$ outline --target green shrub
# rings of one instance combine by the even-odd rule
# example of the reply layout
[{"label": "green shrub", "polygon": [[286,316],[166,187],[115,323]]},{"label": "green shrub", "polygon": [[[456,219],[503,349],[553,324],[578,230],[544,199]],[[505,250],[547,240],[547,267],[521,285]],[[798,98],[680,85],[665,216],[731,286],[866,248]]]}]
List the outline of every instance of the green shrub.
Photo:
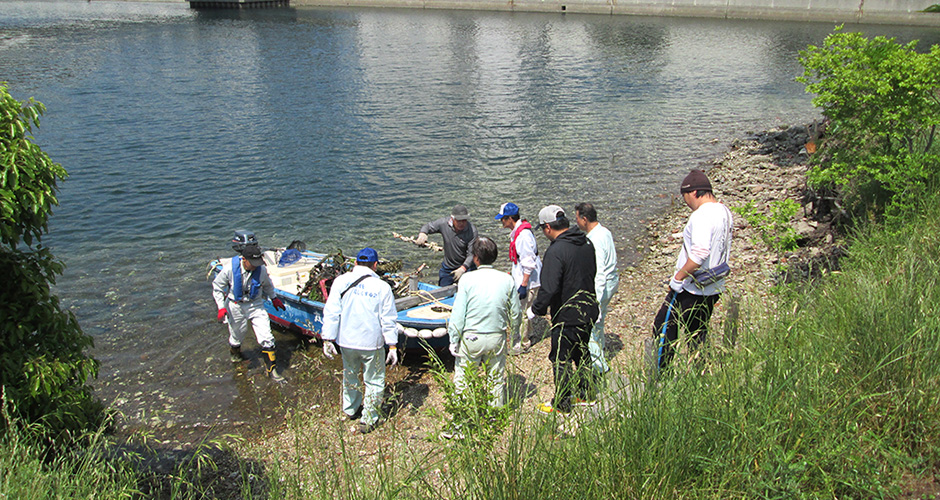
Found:
[{"label": "green shrub", "polygon": [[790,221],[800,209],[800,205],[791,199],[773,201],[770,206],[770,214],[758,210],[751,201],[742,207],[733,207],[732,211],[746,220],[749,225],[757,229],[763,242],[770,248],[780,255],[787,251],[797,248],[797,234]]},{"label": "green shrub", "polygon": [[[87,380],[97,374],[98,363],[83,352],[93,344],[92,338],[84,334],[73,314],[61,309],[58,298],[51,292],[51,286],[64,267],[41,242],[53,206],[57,204],[57,182],[67,177],[66,169],[53,161],[33,141],[32,132],[45,108],[36,101],[19,102],[9,94],[5,85],[0,83],[0,218],[0,268],[8,281],[0,290],[0,384],[5,394],[4,404],[14,416],[30,423],[39,423],[49,442],[57,442],[70,435],[81,435],[83,431],[97,429],[102,423],[103,407],[93,397]],[[6,421],[0,421],[0,433],[6,430]]]},{"label": "green shrub", "polygon": [[935,140],[936,130],[940,120],[940,47],[934,45],[928,53],[916,52],[916,41],[903,45],[884,37],[866,38],[860,34],[843,32],[841,27],[827,37],[821,47],[811,46],[799,53],[805,73],[796,80],[807,84],[807,91],[817,94],[812,101],[830,121],[825,141],[814,157],[814,167],[809,173],[809,181],[816,187],[836,188],[842,193],[854,214],[894,215],[912,209],[916,198],[924,194],[925,187],[937,175],[940,158]]}]

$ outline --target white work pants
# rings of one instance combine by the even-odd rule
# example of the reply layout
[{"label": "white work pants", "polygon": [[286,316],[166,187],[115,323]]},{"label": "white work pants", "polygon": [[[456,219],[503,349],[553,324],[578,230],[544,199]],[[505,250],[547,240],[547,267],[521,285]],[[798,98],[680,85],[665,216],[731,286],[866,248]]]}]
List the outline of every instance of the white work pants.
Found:
[{"label": "white work pants", "polygon": [[609,371],[609,365],[606,360],[604,352],[605,342],[605,333],[604,329],[606,317],[608,313],[608,307],[612,297],[616,292],[620,280],[612,282],[608,281],[607,285],[601,297],[597,297],[598,299],[600,312],[597,321],[593,327],[588,345],[592,363],[592,368],[597,372],[602,374]]},{"label": "white work pants", "polygon": [[454,371],[454,383],[459,393],[465,388],[465,371],[473,365],[484,364],[487,374],[487,380],[494,398],[492,406],[501,406],[505,404],[505,379],[506,351],[505,332],[483,334],[475,333],[465,333],[461,341],[459,349],[459,355],[456,359]]},{"label": "white work pants", "polygon": [[229,300],[227,306],[227,322],[230,336],[229,341],[230,346],[241,346],[250,321],[258,343],[265,350],[275,349],[275,340],[270,328],[270,321],[261,299],[250,302],[236,302]]},{"label": "white work pants", "polygon": [[[369,425],[373,425],[378,421],[385,385],[385,348],[380,348],[373,350],[360,350],[348,348],[341,348],[343,367],[343,379],[342,396],[343,412],[350,416],[354,415],[359,407],[363,407],[360,422]],[[362,374],[362,381],[365,388],[364,395],[359,381],[360,373]]]}]

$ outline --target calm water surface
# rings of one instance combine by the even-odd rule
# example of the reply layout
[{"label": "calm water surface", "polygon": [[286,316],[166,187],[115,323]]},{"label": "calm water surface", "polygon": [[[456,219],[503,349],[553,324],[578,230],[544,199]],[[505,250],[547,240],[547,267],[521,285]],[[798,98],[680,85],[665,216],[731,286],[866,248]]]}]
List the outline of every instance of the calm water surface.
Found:
[{"label": "calm water surface", "polygon": [[[36,140],[69,171],[46,241],[68,265],[57,291],[96,342],[94,354],[102,363],[97,391],[132,423],[182,426],[251,423],[266,415],[260,409],[303,385],[280,389],[233,369],[226,359],[224,326],[218,325],[204,270],[207,260],[231,254],[227,242],[235,228],[253,228],[265,245],[283,245],[300,238],[313,249],[351,253],[369,244],[383,256],[436,265],[435,256],[391,238],[391,231],[414,234],[422,223],[447,213],[455,203],[467,204],[481,233],[503,240],[505,233],[492,218],[501,203],[514,200],[530,218],[544,205],[592,201],[617,238],[623,263],[633,262],[644,221],[662,210],[685,171],[723,152],[732,138],[779,124],[804,122],[817,117],[804,88],[792,79],[801,72],[796,51],[820,42],[833,28],[825,24],[406,10],[285,10],[194,12],[184,4],[0,1],[0,77],[19,100],[33,96],[49,107]],[[931,31],[887,26],[869,31],[934,45],[939,37]]]}]

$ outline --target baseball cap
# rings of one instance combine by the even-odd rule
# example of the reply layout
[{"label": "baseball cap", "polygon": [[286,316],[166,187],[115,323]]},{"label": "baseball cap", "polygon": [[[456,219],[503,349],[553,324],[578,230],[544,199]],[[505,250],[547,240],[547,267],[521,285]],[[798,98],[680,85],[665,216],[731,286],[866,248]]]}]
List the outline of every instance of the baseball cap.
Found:
[{"label": "baseball cap", "polygon": [[554,205],[550,205],[541,209],[538,214],[539,222],[539,228],[540,228],[547,224],[554,222],[560,218],[565,218],[565,211],[560,206]]},{"label": "baseball cap", "polygon": [[265,265],[263,258],[263,253],[260,247],[257,243],[250,243],[245,246],[241,252],[242,256],[253,266],[258,267]]},{"label": "baseball cap", "polygon": [[495,216],[495,220],[499,220],[506,216],[519,215],[519,210],[518,206],[511,202],[501,204],[500,212]]},{"label": "baseball cap", "polygon": [[452,217],[456,220],[469,220],[469,213],[467,208],[463,205],[456,205],[452,211]]},{"label": "baseball cap", "polygon": [[712,187],[705,173],[701,170],[693,169],[683,180],[680,186],[680,193],[687,193],[702,190],[712,191]]},{"label": "baseball cap", "polygon": [[378,261],[378,256],[377,251],[370,247],[366,247],[359,251],[357,255],[357,262],[364,263],[370,263]]}]

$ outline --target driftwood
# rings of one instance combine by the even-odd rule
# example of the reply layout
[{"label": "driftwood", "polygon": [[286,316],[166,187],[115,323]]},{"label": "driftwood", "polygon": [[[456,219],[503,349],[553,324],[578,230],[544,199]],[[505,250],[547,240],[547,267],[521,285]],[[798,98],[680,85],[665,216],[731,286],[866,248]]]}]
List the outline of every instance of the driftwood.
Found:
[{"label": "driftwood", "polygon": [[[412,243],[417,244],[414,237],[405,236],[395,232],[391,234],[395,238],[408,242]],[[419,245],[435,251],[443,251],[443,247],[433,242],[429,241],[423,245]]]}]

